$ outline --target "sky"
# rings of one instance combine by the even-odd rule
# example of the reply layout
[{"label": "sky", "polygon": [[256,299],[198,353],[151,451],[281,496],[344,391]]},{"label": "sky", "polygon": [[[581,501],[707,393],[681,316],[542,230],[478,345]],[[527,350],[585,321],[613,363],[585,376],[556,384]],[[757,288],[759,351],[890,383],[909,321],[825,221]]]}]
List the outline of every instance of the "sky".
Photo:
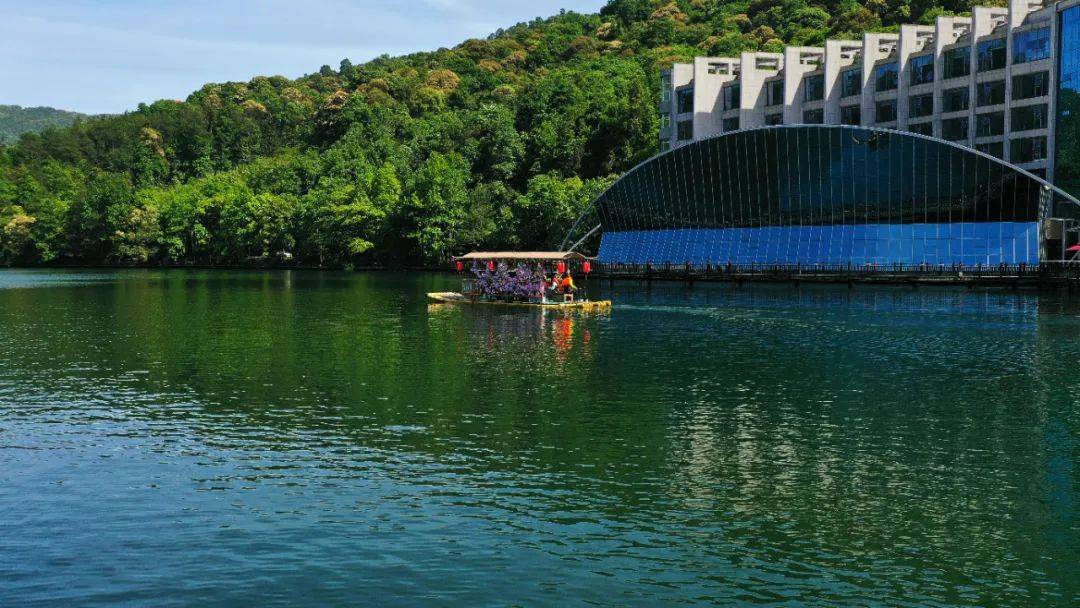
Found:
[{"label": "sky", "polygon": [[159,99],[183,99],[207,82],[246,81],[257,75],[283,75],[291,78],[317,71],[324,63],[336,68],[344,57],[357,64],[383,54],[394,55],[453,46],[466,39],[486,36],[499,28],[557,13],[562,8],[584,13],[598,11],[605,0],[0,0],[0,104],[47,106],[87,113],[119,113]]}]

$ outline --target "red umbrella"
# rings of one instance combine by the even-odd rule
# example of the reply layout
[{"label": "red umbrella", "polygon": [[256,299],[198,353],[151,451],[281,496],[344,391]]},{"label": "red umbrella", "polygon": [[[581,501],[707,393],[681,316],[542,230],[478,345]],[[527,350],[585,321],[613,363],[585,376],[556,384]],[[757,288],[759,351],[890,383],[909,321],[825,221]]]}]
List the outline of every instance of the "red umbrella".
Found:
[{"label": "red umbrella", "polygon": [[1078,244],[1070,247],[1065,250],[1068,252],[1076,252],[1080,251],[1080,244]]}]

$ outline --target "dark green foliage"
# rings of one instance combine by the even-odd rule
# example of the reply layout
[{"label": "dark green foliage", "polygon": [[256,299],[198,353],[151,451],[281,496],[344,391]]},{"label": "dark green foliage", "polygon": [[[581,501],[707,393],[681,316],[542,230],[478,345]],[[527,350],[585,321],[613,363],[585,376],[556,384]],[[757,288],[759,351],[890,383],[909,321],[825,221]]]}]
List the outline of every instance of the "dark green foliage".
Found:
[{"label": "dark green foliage", "polygon": [[81,114],[47,107],[24,108],[19,106],[9,105],[0,105],[0,145],[14,143],[24,133],[38,133],[51,126],[64,127],[72,124],[78,119],[86,116]]},{"label": "dark green foliage", "polygon": [[697,54],[735,54],[744,50],[780,48],[784,43],[819,44],[828,36],[850,35],[969,9],[969,2],[808,0],[613,0],[596,16],[568,12],[508,28],[482,40],[469,40],[454,48],[399,57],[384,56],[357,66],[347,59],[302,78],[258,77],[246,83],[208,84],[182,101],[158,101],[121,116],[91,118],[25,135],[9,148],[0,147],[0,263],[237,264],[296,262],[331,266],[393,262],[436,262],[471,248],[544,248],[556,246],[573,221],[614,177],[656,152],[658,69]]}]

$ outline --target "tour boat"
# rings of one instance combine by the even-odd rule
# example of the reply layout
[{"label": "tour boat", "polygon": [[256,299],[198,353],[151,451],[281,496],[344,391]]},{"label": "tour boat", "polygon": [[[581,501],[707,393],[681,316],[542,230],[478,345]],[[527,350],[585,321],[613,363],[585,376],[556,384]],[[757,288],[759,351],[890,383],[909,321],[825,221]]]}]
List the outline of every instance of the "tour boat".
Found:
[{"label": "tour boat", "polygon": [[575,268],[586,277],[591,271],[592,260],[576,252],[473,252],[454,259],[456,270],[464,276],[462,292],[433,292],[426,295],[434,302],[450,304],[474,304],[536,307],[548,309],[606,310],[611,307],[611,300],[590,300],[577,297],[573,276]]}]

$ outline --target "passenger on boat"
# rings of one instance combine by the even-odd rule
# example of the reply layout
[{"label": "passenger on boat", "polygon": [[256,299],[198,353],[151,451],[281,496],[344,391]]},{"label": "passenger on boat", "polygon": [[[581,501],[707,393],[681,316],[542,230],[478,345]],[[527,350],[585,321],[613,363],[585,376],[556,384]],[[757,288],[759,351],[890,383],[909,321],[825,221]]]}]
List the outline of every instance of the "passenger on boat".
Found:
[{"label": "passenger on boat", "polygon": [[571,276],[570,272],[566,272],[562,278],[559,284],[559,291],[562,293],[571,293],[576,290],[576,287]]}]

